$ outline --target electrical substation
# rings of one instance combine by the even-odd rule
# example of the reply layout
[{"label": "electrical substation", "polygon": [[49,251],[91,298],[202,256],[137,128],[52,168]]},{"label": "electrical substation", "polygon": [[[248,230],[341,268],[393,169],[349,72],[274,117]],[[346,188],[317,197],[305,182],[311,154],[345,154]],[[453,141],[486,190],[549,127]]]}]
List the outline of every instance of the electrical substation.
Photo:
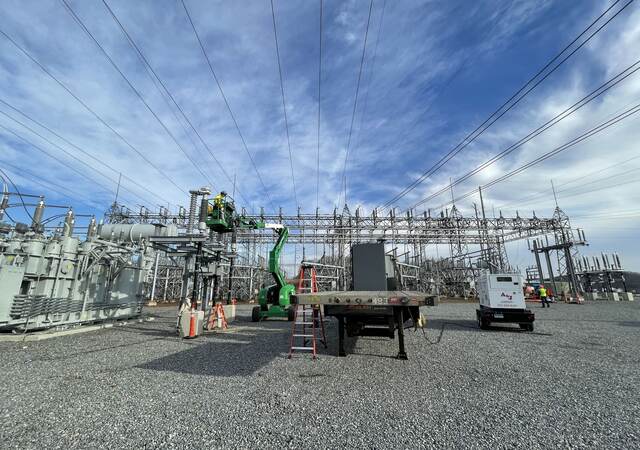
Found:
[{"label": "electrical substation", "polygon": [[[632,0],[586,6],[480,2],[475,6],[367,1],[287,4],[281,1],[241,5],[180,0],[168,4],[55,0],[55,7],[34,12],[32,5],[0,6],[0,94],[0,378],[0,435],[3,448],[549,448],[553,447],[632,448],[638,443],[640,289],[634,204],[638,154],[624,154],[636,141],[638,59],[640,12]],[[519,69],[503,71],[499,54]],[[587,21],[578,12],[598,12]],[[473,17],[472,25],[450,26]],[[510,44],[522,40],[531,51]]]}]

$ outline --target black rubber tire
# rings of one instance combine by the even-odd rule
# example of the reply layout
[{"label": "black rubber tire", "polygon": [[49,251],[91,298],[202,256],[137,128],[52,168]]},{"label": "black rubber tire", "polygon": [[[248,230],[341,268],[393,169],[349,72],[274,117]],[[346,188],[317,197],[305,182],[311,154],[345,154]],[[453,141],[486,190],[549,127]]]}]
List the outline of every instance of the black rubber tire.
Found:
[{"label": "black rubber tire", "polygon": [[478,324],[479,328],[483,330],[487,330],[489,328],[490,324],[490,322],[480,316],[478,318]]},{"label": "black rubber tire", "polygon": [[287,313],[287,317],[288,321],[293,321],[295,317],[295,308],[292,304],[292,306],[290,306]]},{"label": "black rubber tire", "polygon": [[520,328],[526,331],[528,331],[530,332],[534,330],[534,325],[531,323],[522,323],[524,324],[519,324]]},{"label": "black rubber tire", "polygon": [[261,309],[260,306],[256,306],[252,308],[252,313],[251,317],[253,322],[258,322],[260,319],[260,313]]}]

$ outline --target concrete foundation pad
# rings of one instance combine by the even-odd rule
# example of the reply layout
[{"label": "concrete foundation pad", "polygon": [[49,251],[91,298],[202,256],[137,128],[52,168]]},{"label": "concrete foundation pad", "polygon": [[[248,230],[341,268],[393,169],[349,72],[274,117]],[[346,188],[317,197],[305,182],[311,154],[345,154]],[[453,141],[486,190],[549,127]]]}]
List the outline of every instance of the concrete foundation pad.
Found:
[{"label": "concrete foundation pad", "polygon": [[144,318],[134,319],[112,322],[114,321],[97,324],[87,325],[78,325],[57,330],[51,329],[41,331],[0,334],[0,342],[31,342],[47,340],[53,338],[83,333],[111,328],[118,326],[125,326],[131,323],[141,323],[155,320],[154,317],[146,317]]}]

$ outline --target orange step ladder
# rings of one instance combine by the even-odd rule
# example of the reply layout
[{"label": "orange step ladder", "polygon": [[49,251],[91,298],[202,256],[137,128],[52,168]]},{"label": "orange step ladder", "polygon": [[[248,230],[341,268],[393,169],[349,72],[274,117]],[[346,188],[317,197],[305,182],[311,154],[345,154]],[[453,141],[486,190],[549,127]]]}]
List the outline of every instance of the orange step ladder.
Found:
[{"label": "orange step ladder", "polygon": [[[295,351],[311,351],[314,361],[317,356],[317,348],[318,328],[321,332],[321,343],[327,349],[324,319],[320,306],[316,305],[293,305],[294,311],[294,317],[290,342],[288,358],[290,359]],[[302,264],[300,268],[297,293],[313,293],[318,291],[316,270],[314,266]],[[297,344],[301,339],[301,345]],[[304,282],[309,282],[307,286]]]},{"label": "orange step ladder", "polygon": [[[318,292],[317,275],[315,267],[311,265],[301,265],[299,275],[298,282],[298,286],[295,292],[299,294],[306,293],[311,293]],[[311,282],[308,286],[304,283],[307,281]],[[305,275],[308,270],[310,273],[308,277]]]},{"label": "orange step ladder", "polygon": [[292,333],[290,338],[290,342],[288,358],[290,359],[295,351],[311,351],[314,361],[317,357],[317,349],[318,331],[322,332],[320,341],[326,349],[327,347],[324,320],[322,313],[318,305],[294,305],[294,318],[292,326]]}]

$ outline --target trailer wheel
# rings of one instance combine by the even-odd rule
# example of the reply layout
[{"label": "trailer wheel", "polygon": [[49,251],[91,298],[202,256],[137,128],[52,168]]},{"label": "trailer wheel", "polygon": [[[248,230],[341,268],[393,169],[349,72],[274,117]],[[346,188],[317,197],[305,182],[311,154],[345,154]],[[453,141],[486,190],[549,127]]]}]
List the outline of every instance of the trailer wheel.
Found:
[{"label": "trailer wheel", "polygon": [[479,316],[478,319],[478,324],[480,329],[484,330],[488,329],[490,325],[490,321],[487,320],[481,316]]},{"label": "trailer wheel", "polygon": [[534,330],[534,326],[533,323],[527,323],[523,324],[519,324],[521,329],[525,330],[526,331],[530,331],[530,332]]},{"label": "trailer wheel", "polygon": [[258,322],[260,319],[260,313],[261,309],[260,306],[256,306],[252,308],[252,313],[251,317],[253,322]]},{"label": "trailer wheel", "polygon": [[290,306],[287,312],[287,315],[288,321],[293,321],[295,317],[295,306]]}]

